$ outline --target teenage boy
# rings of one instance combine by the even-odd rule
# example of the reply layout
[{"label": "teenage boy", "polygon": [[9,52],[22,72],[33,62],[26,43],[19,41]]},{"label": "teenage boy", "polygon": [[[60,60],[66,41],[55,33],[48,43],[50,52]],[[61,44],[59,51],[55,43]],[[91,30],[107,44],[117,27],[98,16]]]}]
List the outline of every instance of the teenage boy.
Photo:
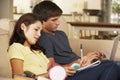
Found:
[{"label": "teenage boy", "polygon": [[[66,35],[63,31],[57,30],[57,29],[59,25],[60,24],[59,19],[62,14],[63,11],[54,3],[50,1],[43,1],[41,2],[35,6],[33,10],[33,14],[37,15],[42,22],[42,27],[41,36],[38,41],[38,45],[44,48],[45,50],[45,55],[47,56],[51,63],[55,63],[54,62],[61,64],[60,65],[69,67],[74,63],[78,63],[82,66],[85,66],[90,64],[93,60],[98,59],[102,59],[106,56],[104,54],[97,51],[91,52],[87,54],[87,55],[82,58],[81,58],[74,53],[71,48],[69,44],[68,39]],[[67,75],[70,76],[65,79],[68,80],[118,80],[119,73],[118,66],[113,62],[106,60],[107,61],[102,61],[100,65],[93,68],[87,69],[83,71],[79,72],[79,71],[74,74],[75,75],[71,74]],[[68,73],[70,70],[71,69],[68,69]]]}]

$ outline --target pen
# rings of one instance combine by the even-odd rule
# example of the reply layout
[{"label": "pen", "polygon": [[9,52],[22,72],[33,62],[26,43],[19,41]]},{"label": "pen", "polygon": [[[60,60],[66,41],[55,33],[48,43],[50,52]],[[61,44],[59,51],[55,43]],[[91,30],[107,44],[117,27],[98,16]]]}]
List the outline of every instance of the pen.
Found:
[{"label": "pen", "polygon": [[80,45],[80,56],[82,59],[83,55],[83,48],[81,43]]}]

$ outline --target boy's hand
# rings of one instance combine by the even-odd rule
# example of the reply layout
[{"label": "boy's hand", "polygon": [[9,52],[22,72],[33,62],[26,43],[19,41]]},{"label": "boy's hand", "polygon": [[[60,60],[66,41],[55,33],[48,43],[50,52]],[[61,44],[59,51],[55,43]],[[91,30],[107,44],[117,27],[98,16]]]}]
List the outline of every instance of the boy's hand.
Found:
[{"label": "boy's hand", "polygon": [[102,60],[102,59],[106,58],[105,54],[102,53],[97,51],[93,51],[95,52],[91,52],[87,54],[87,55],[82,58],[81,58],[80,62],[81,66],[85,66],[90,64],[94,61],[98,60]]}]

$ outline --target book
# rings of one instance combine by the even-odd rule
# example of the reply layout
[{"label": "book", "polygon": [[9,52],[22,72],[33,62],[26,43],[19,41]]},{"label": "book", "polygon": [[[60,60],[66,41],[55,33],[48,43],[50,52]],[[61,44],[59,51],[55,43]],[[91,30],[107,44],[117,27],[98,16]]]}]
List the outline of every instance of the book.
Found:
[{"label": "book", "polygon": [[98,66],[101,62],[102,61],[98,60],[86,66],[78,68],[77,71],[80,71],[91,68]]},{"label": "book", "polygon": [[80,71],[91,68],[98,66],[101,62],[100,60],[97,60],[88,65],[83,67],[79,66],[81,65],[77,63],[74,63],[70,66],[73,68],[77,71]]}]

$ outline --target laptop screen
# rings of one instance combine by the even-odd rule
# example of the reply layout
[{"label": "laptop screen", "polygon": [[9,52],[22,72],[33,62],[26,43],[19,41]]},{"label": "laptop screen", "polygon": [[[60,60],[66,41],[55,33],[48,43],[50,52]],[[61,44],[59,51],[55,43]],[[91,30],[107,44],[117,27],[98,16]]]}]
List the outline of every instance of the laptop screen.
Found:
[{"label": "laptop screen", "polygon": [[114,60],[117,50],[120,38],[120,35],[119,35],[115,37],[113,43],[112,49],[110,55],[110,60]]}]

